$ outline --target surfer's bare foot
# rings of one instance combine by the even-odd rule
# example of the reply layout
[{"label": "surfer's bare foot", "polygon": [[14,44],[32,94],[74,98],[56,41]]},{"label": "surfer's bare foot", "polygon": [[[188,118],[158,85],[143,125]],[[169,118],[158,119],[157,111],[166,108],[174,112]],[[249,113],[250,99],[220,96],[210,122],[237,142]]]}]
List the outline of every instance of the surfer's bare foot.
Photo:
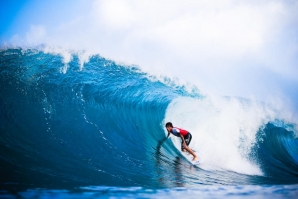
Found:
[{"label": "surfer's bare foot", "polygon": [[196,156],[194,156],[192,160],[192,161],[196,161],[200,159]]}]

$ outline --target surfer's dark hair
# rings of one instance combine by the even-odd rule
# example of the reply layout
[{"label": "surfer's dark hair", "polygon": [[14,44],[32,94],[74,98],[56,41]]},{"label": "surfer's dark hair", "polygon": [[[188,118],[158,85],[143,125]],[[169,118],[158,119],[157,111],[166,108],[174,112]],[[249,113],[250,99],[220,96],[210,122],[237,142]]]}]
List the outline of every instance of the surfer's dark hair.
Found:
[{"label": "surfer's dark hair", "polygon": [[172,123],[171,122],[167,122],[165,126],[166,127],[173,127]]}]

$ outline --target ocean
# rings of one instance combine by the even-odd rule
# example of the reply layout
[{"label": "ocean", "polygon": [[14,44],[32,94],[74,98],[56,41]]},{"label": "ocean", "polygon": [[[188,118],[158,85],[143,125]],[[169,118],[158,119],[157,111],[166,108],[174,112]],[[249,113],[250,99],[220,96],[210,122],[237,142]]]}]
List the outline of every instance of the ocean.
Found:
[{"label": "ocean", "polygon": [[[287,114],[273,106],[261,101],[227,96],[210,96],[200,92],[200,88],[182,85],[167,77],[156,77],[143,71],[137,66],[120,64],[95,54],[82,61],[82,52],[69,52],[70,56],[68,62],[58,53],[51,53],[35,48],[3,48],[0,52],[0,174],[0,198],[7,198],[154,198],[222,198],[226,197],[237,198],[298,198],[298,154],[297,121],[293,121]],[[176,126],[189,130],[193,137],[190,147],[195,149],[204,162],[197,166],[192,165],[180,150],[180,140],[172,136],[166,140],[167,133],[164,126],[166,122],[171,122]]]}]

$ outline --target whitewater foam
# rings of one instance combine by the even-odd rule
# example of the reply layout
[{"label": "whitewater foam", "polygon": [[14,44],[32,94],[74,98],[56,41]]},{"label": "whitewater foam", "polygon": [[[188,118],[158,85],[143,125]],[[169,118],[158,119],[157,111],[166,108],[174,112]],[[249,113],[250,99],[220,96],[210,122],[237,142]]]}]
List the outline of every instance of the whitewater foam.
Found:
[{"label": "whitewater foam", "polygon": [[[258,162],[254,162],[250,156],[251,149],[257,141],[256,135],[259,129],[269,122],[281,117],[278,112],[262,103],[255,101],[236,98],[231,98],[210,96],[202,99],[196,99],[185,97],[181,97],[176,99],[171,102],[167,109],[164,123],[170,121],[176,126],[189,130],[193,136],[191,147],[197,149],[203,154],[205,162],[200,166],[207,170],[227,170],[250,175],[263,175]],[[173,141],[177,148],[180,149],[180,139],[172,138]]]}]

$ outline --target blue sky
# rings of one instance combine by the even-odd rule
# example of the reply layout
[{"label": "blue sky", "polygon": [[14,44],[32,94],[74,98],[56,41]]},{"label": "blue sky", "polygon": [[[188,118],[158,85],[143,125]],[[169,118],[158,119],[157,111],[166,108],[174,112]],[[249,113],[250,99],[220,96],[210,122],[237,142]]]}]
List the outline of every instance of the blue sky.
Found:
[{"label": "blue sky", "polygon": [[275,100],[277,95],[284,101],[288,100],[294,105],[298,99],[298,3],[294,1],[265,1],[207,0],[192,1],[188,0],[166,0],[162,1],[152,0],[139,1],[135,0],[94,0],[60,1],[56,0],[6,1],[1,0],[0,12],[1,19],[0,42],[7,44],[33,46],[41,43],[53,46],[59,46],[66,49],[85,50],[122,63],[139,65],[143,70],[157,76],[161,75],[179,79],[183,83],[189,83],[197,85],[201,92],[232,96],[251,97],[267,101]]},{"label": "blue sky", "polygon": [[82,1],[76,1],[66,0],[62,1],[56,0],[47,1],[31,0],[0,0],[0,14],[1,18],[0,37],[1,41],[5,40],[9,40],[15,34],[23,34],[21,33],[30,30],[30,25],[36,25],[45,24],[49,27],[54,27],[56,25],[65,21],[70,21],[74,17],[76,12],[80,9],[84,7]]},{"label": "blue sky", "polygon": [[0,3],[0,25],[1,23],[0,29],[0,33],[1,37],[9,37],[10,29],[11,26],[14,22],[19,14],[26,3],[28,1],[23,0],[15,1],[1,0]]}]

